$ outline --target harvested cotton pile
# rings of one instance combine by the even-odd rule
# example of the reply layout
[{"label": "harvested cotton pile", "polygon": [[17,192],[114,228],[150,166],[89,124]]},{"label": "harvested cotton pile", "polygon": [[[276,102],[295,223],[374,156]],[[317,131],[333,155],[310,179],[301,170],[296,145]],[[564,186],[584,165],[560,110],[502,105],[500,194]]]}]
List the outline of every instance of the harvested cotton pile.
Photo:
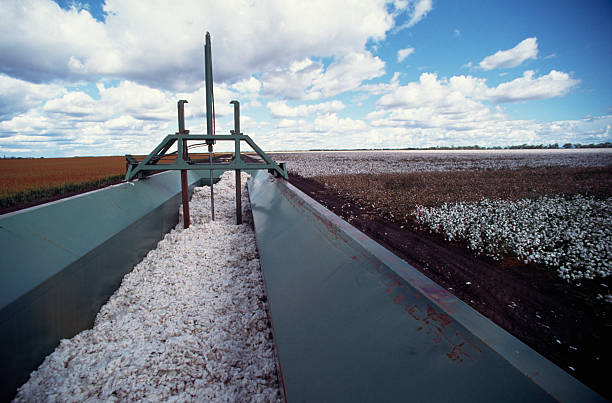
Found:
[{"label": "harvested cotton pile", "polygon": [[215,186],[215,222],[210,222],[210,187],[196,188],[190,204],[192,225],[185,231],[181,222],[124,278],[120,287],[98,314],[93,328],[82,332],[69,340],[63,340],[19,390],[15,401],[81,401],[88,400],[123,401],[127,400],[170,401],[280,401],[275,354],[265,307],[265,294],[251,222],[250,207],[246,189],[247,175],[243,174],[242,203],[246,224],[235,225],[235,193],[233,172],[226,172]]}]

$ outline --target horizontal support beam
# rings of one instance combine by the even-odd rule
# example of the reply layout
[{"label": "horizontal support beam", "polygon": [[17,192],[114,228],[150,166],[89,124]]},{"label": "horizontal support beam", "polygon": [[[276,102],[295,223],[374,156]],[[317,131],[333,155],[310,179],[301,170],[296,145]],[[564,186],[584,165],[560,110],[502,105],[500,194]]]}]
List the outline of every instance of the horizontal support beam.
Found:
[{"label": "horizontal support beam", "polygon": [[166,164],[144,165],[141,168],[142,171],[155,171],[178,170],[233,170],[237,169],[246,170],[271,169],[276,169],[278,165],[270,164],[251,164],[247,163],[235,164],[227,164],[215,163],[211,164],[207,163],[195,163],[189,164],[178,160],[171,164]]},{"label": "horizontal support beam", "polygon": [[[140,177],[147,171],[186,170],[259,170],[264,169],[275,171],[278,175],[288,179],[288,175],[283,163],[280,165],[267,156],[264,151],[257,146],[249,136],[241,134],[221,135],[191,134],[172,134],[165,137],[163,141],[141,162],[136,166],[129,164],[125,179],[128,181],[136,177]],[[246,163],[240,158],[235,158],[228,164],[212,163],[195,163],[185,161],[180,153],[177,153],[175,162],[168,164],[158,164],[159,160],[164,157],[166,152],[175,142],[178,143],[178,148],[182,150],[184,142],[191,141],[201,141],[204,140],[234,141],[238,144],[241,140],[247,142],[260,157],[264,159],[265,163],[261,164]]]},{"label": "horizontal support beam", "polygon": [[220,140],[233,141],[237,139],[242,141],[246,141],[251,138],[246,135],[241,134],[235,135],[217,135],[195,134],[186,134],[182,135],[178,134],[169,135],[165,138],[169,139],[173,139],[177,140],[182,137],[185,140]]}]

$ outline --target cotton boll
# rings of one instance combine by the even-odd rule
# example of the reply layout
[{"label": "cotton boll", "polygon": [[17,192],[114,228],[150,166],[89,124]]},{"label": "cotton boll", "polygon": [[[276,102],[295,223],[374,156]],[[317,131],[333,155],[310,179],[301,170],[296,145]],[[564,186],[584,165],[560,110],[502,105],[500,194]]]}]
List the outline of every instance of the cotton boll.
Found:
[{"label": "cotton boll", "polygon": [[556,269],[560,277],[569,281],[577,282],[581,279],[607,278],[612,272],[612,263],[606,251],[612,250],[612,218],[609,213],[612,206],[612,199],[600,200],[579,195],[569,199],[561,197],[542,197],[535,200],[501,201],[482,200],[476,203],[468,203],[444,204],[438,207],[417,206],[414,214],[418,223],[429,227],[431,231],[443,234],[447,240],[465,240],[470,249],[488,256],[499,261],[506,255],[514,255],[526,263],[535,262]]}]

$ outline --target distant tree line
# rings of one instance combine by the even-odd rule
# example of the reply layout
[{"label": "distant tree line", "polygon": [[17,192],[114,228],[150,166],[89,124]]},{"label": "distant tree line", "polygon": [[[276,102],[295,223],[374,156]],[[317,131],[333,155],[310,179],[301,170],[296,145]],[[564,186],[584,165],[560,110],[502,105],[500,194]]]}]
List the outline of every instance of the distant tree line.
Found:
[{"label": "distant tree line", "polygon": [[[524,144],[520,145],[504,146],[481,146],[477,145],[467,146],[438,146],[418,148],[419,147],[395,148],[390,148],[368,149],[363,148],[359,149],[334,149],[333,151],[357,151],[380,150],[462,150],[496,150],[509,149],[513,150],[520,149],[571,149],[594,148],[612,148],[612,143],[607,142],[596,144],[566,143],[561,146],[557,143],[545,145],[541,144],[537,145]],[[310,149],[307,151],[332,151],[331,149]]]},{"label": "distant tree line", "polygon": [[427,150],[478,150],[480,149],[485,150],[513,149],[561,149],[559,148],[568,149],[591,148],[612,148],[612,143],[608,142],[595,144],[584,144],[578,143],[574,144],[570,143],[566,143],[561,146],[557,143],[545,145],[542,144],[536,145],[525,144],[508,146],[499,146],[483,147],[478,145],[470,146],[440,146],[425,148],[421,148]]},{"label": "distant tree line", "polygon": [[20,157],[22,156],[17,157],[13,156],[9,156],[3,155],[1,159],[33,159],[37,158],[39,159],[43,159],[46,157]]}]

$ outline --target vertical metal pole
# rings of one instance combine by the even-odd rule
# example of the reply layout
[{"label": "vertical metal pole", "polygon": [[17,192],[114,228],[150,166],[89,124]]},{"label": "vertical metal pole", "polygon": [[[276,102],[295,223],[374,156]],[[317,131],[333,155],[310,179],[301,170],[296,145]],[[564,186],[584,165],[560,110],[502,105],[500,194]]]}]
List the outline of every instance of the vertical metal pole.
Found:
[{"label": "vertical metal pole", "polygon": [[[190,224],[189,199],[188,189],[187,170],[181,170],[181,185],[182,197],[183,211],[184,227],[185,229],[189,228]],[[178,119],[179,135],[186,135],[185,127],[184,118],[184,103],[189,102],[185,100],[178,100]],[[182,146],[182,156],[183,160],[187,160],[188,154],[187,143],[184,138],[183,141],[180,142]]]},{"label": "vertical metal pole", "polygon": [[238,225],[242,224],[241,197],[241,170],[236,168],[235,173],[236,198],[236,224]]},{"label": "vertical metal pole", "polygon": [[213,156],[212,152],[213,146],[209,144],[208,148],[209,152],[209,162],[210,166],[209,175],[210,184],[211,192],[210,191],[211,197],[211,220],[213,221],[215,220],[214,215],[214,200],[213,179],[213,171],[212,167],[213,161]]},{"label": "vertical metal pole", "polygon": [[[205,38],[205,75],[206,97],[207,134],[208,135],[214,135],[214,113],[213,84],[212,67],[211,44],[210,33],[207,31]],[[208,147],[209,154],[210,172],[211,204],[211,220],[214,221],[214,197],[212,159],[212,155],[214,140],[206,140]]]},{"label": "vertical metal pole", "polygon": [[[207,130],[207,135],[214,135],[213,108],[213,82],[212,67],[211,44],[211,40],[209,32],[207,31],[205,41],[205,79],[206,101]],[[211,140],[207,140],[207,144],[214,144]]]},{"label": "vertical metal pole", "polygon": [[[236,221],[237,225],[242,224],[241,189],[241,170],[236,168],[235,173],[236,199]],[[229,103],[234,105],[234,128],[233,132],[234,136],[240,135],[240,120],[239,101],[234,100]],[[235,154],[234,158],[237,163],[240,158],[240,142],[237,137],[235,140]]]}]

